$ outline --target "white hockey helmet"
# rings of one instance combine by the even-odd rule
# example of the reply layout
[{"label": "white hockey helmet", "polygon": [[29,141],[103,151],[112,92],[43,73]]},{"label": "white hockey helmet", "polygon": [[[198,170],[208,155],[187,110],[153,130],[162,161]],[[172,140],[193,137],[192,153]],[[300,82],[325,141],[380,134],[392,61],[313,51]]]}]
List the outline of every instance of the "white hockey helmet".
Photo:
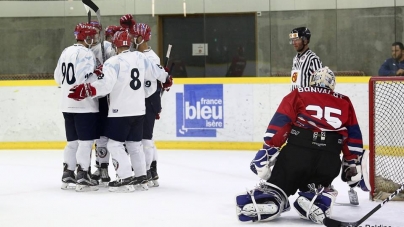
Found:
[{"label": "white hockey helmet", "polygon": [[330,68],[326,66],[322,68],[321,68],[314,72],[314,73],[311,78],[310,82],[310,86],[322,87],[334,90],[336,83],[335,78],[335,74],[329,69]]}]

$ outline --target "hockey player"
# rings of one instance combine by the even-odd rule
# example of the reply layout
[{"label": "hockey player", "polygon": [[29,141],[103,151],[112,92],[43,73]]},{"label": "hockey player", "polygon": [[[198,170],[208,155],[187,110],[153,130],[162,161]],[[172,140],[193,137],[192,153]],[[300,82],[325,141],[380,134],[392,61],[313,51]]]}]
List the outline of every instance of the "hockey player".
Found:
[{"label": "hockey player", "polygon": [[311,33],[309,29],[305,27],[299,27],[292,30],[289,35],[290,44],[292,44],[297,52],[297,53],[293,60],[291,75],[292,90],[298,87],[305,87],[309,86],[310,79],[313,73],[320,68],[322,68],[322,63],[319,58],[315,53],[310,50],[308,45],[311,37]]},{"label": "hockey player", "polygon": [[[77,43],[65,49],[61,54],[54,72],[54,79],[61,87],[61,108],[65,121],[65,125],[67,144],[64,150],[64,169],[62,179],[62,189],[68,189],[70,183],[76,183],[75,191],[81,191],[98,190],[97,182],[91,181],[88,170],[90,166],[90,157],[93,141],[97,136],[97,128],[96,124],[99,110],[97,99],[88,99],[83,102],[77,102],[71,99],[67,98],[70,89],[79,84],[95,81],[97,76],[93,73],[96,67],[96,59],[92,51],[89,49],[96,39],[97,31],[92,27],[85,24],[78,24],[75,28],[74,32]],[[75,176],[74,171],[77,163],[77,176]]]},{"label": "hockey player", "polygon": [[[107,146],[108,151],[111,153],[113,162],[117,175],[117,180],[109,183],[109,191],[134,191],[133,185],[139,181],[131,175],[133,174],[131,167],[135,167],[135,163],[130,161],[123,145],[126,144],[127,150],[131,158],[134,154],[139,152],[141,148],[143,121],[145,113],[145,92],[144,87],[147,80],[153,81],[157,80],[164,81],[164,86],[168,87],[172,85],[171,78],[160,65],[157,65],[148,60],[145,55],[139,52],[130,52],[129,48],[131,41],[130,34],[126,31],[116,33],[113,41],[118,55],[111,58],[106,61],[103,68],[104,76],[97,81],[90,83],[81,84],[72,88],[69,97],[78,100],[89,100],[85,97],[95,97],[104,96],[110,93],[110,105],[106,130],[106,135],[109,139]],[[146,175],[146,170],[143,174]]]},{"label": "hockey player", "polygon": [[293,204],[301,218],[310,220],[321,225],[324,218],[330,216],[334,198],[333,192],[328,190],[331,183],[338,175],[341,167],[340,153],[343,152],[342,179],[352,187],[358,186],[366,192],[370,188],[366,177],[367,173],[366,159],[368,152],[363,150],[362,136],[351,101],[348,97],[333,91],[335,86],[335,77],[333,73],[327,66],[315,72],[310,81],[310,87],[299,87],[284,97],[275,114],[269,124],[264,139],[263,148],[257,153],[250,166],[251,170],[263,180],[258,187],[236,197],[239,221],[268,221],[279,217],[281,213],[290,210],[288,198],[299,190],[297,199]]},{"label": "hockey player", "polygon": [[[99,110],[98,133],[98,137],[95,143],[96,148],[95,153],[96,158],[95,163],[96,170],[91,176],[91,178],[98,181],[99,179],[102,186],[106,186],[110,180],[108,170],[110,155],[106,147],[108,139],[105,135],[105,125],[107,120],[108,112],[108,97],[99,97]],[[97,66],[101,71],[104,61],[104,57],[106,61],[111,57],[116,55],[115,51],[112,47],[112,43],[108,41],[104,40],[103,42],[104,50],[104,54],[101,49],[102,48],[101,43],[100,34],[102,27],[98,21],[91,21],[88,25],[92,26],[96,29],[98,33],[96,42],[91,46],[91,50],[92,50],[96,57],[97,62]]]},{"label": "hockey player", "polygon": [[[147,85],[146,94],[146,113],[144,122],[143,127],[143,137],[142,141],[143,149],[145,156],[147,175],[148,186],[158,187],[159,185],[158,181],[159,177],[157,173],[157,150],[153,140],[153,132],[155,121],[156,119],[160,119],[161,105],[161,82],[157,81],[146,81]],[[133,36],[134,48],[139,51],[146,55],[148,59],[156,64],[160,64],[160,59],[154,51],[148,46],[148,42],[151,37],[151,28],[147,24],[141,23],[137,23],[130,31],[135,32],[131,35]]]},{"label": "hockey player", "polygon": [[111,43],[112,43],[113,38],[115,33],[118,31],[124,31],[125,29],[120,26],[111,25],[107,27],[106,26],[105,33],[105,41],[107,41]]}]

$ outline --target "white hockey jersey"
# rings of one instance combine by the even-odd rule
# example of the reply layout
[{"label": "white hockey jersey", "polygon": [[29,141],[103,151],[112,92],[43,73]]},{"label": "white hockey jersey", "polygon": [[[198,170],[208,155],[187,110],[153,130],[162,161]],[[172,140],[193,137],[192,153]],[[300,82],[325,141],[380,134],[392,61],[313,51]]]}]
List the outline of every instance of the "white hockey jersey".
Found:
[{"label": "white hockey jersey", "polygon": [[138,116],[145,114],[145,80],[154,81],[158,80],[165,82],[168,75],[162,67],[152,62],[142,53],[136,51],[132,52],[127,50],[107,60],[104,65],[103,68],[104,77],[91,84],[96,88],[96,97],[108,95],[109,93],[109,110],[108,117],[115,117]]},{"label": "white hockey jersey", "polygon": [[[145,86],[146,98],[150,97],[150,96],[156,92],[159,81],[154,80],[154,81],[147,80],[145,83]],[[149,48],[143,52],[150,61],[156,64],[160,65],[160,59],[157,55],[153,50]]]},{"label": "white hockey jersey", "polygon": [[54,72],[54,79],[61,87],[61,112],[78,113],[82,113],[99,112],[98,99],[85,99],[81,101],[77,101],[73,99],[68,98],[69,91],[73,86],[85,83],[90,83],[96,80],[97,76],[93,72],[95,68],[96,59],[92,51],[80,44],[73,44],[75,45],[65,48],[61,55]]},{"label": "white hockey jersey", "polygon": [[[97,61],[96,66],[103,64],[104,64],[102,54],[101,47],[101,43],[99,43],[96,45],[91,47],[91,49],[93,52],[95,56]],[[111,57],[116,55],[116,53],[114,49],[112,47],[112,43],[108,41],[104,41],[103,43],[104,45],[105,59],[107,60]]]}]

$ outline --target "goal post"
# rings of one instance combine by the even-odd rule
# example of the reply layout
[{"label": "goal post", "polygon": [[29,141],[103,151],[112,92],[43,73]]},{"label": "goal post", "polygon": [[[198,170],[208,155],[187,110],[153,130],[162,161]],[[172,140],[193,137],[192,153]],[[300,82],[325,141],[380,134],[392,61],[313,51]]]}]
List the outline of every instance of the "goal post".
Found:
[{"label": "goal post", "polygon": [[[396,190],[404,183],[404,76],[390,77],[384,77],[379,76],[370,78],[369,85],[369,148],[370,152],[369,165],[369,175],[371,187],[370,197],[374,200],[381,200],[385,199]],[[399,200],[404,201],[404,193],[402,192],[396,196],[394,200]]]}]

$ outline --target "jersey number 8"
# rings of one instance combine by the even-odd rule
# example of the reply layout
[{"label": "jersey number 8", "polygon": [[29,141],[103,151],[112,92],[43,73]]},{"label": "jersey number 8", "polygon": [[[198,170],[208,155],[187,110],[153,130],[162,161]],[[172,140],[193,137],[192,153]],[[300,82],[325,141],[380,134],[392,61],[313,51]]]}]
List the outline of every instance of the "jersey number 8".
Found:
[{"label": "jersey number 8", "polygon": [[139,79],[139,70],[137,68],[133,68],[131,71],[131,77],[132,79],[130,83],[130,87],[134,90],[138,90],[142,85],[140,80]]}]

